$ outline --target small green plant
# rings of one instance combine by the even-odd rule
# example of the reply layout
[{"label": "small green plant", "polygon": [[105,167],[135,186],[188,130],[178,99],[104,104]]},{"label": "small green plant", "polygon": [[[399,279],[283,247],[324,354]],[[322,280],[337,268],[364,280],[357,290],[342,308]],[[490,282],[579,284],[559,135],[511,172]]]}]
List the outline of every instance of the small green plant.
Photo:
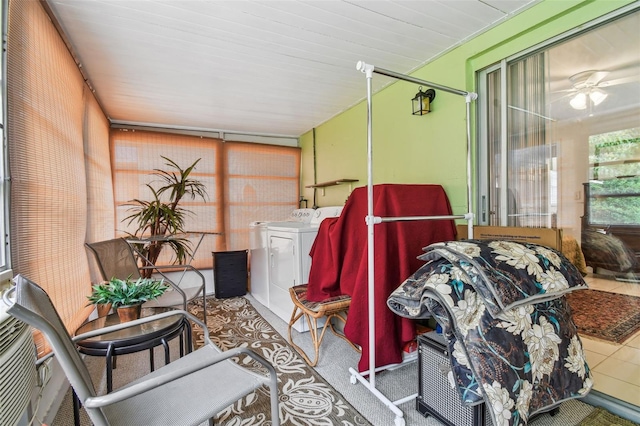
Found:
[{"label": "small green plant", "polygon": [[168,287],[163,280],[157,280],[149,278],[139,278],[134,281],[129,277],[124,280],[113,277],[109,282],[98,284],[92,286],[93,292],[88,297],[90,304],[110,304],[115,308],[123,306],[139,304],[156,298],[162,295]]}]

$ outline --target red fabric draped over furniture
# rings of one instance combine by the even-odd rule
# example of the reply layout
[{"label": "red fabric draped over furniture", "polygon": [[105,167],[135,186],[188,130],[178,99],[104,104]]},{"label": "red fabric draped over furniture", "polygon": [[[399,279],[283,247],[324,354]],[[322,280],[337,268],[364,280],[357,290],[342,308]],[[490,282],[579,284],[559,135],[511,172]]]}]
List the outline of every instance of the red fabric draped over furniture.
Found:
[{"label": "red fabric draped over furniture", "polygon": [[[359,371],[369,370],[368,315],[367,288],[368,282],[367,227],[365,221],[367,213],[367,187],[359,187],[354,190],[347,201],[340,217],[323,219],[310,253],[312,259],[307,296],[309,300],[320,301],[328,297],[346,294],[352,298],[344,333],[354,343],[362,347],[362,355],[358,365]],[[403,221],[382,223],[374,227],[376,350],[376,367],[402,362],[402,346],[415,338],[415,326],[413,321],[396,315],[389,310],[386,304],[387,297],[408,277],[425,263],[416,257],[423,253],[422,248],[434,242],[454,240],[456,235],[454,220],[431,220],[427,221]],[[451,215],[451,208],[444,189],[439,185],[395,184],[374,185],[374,215],[382,217]]]}]

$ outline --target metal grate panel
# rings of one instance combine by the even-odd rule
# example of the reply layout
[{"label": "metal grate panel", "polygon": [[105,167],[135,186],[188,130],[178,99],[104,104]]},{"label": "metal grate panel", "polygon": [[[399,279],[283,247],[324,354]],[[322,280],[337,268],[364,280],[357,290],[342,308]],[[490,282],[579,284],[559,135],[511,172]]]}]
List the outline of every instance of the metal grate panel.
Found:
[{"label": "metal grate panel", "polygon": [[12,346],[14,341],[20,336],[20,332],[22,329],[27,327],[26,324],[13,317],[9,316],[0,325],[0,357],[2,357],[6,351],[10,350]]},{"label": "metal grate panel", "polygon": [[30,401],[32,392],[36,385],[35,348],[30,328],[23,323],[10,317],[9,320],[0,324],[0,335],[3,336],[0,352],[0,425],[14,425],[22,416]]},{"label": "metal grate panel", "polygon": [[431,332],[419,337],[419,365],[420,373],[419,394],[417,398],[417,408],[423,415],[431,415],[450,426],[478,426],[493,425],[489,412],[485,408],[483,403],[472,407],[463,406],[457,391],[450,386],[447,375],[450,370],[450,362],[443,344],[435,340],[438,336],[430,336]]}]

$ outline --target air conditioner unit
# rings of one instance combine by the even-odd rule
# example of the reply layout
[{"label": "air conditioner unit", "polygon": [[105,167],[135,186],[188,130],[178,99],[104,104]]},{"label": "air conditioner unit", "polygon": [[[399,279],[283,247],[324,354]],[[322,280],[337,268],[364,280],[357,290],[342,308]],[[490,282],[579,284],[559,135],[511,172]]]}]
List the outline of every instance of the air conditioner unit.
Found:
[{"label": "air conditioner unit", "polygon": [[0,296],[0,425],[16,425],[23,417],[29,405],[36,383],[37,376],[36,371],[36,354],[30,327],[6,313],[7,307]]}]

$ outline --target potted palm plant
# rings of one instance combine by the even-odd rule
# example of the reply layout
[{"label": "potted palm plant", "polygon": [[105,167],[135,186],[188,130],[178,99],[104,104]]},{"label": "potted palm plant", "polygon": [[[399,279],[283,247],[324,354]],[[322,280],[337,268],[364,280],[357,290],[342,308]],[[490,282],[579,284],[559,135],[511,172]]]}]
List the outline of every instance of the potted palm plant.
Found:
[{"label": "potted palm plant", "polygon": [[[158,179],[146,185],[150,190],[152,197],[151,201],[136,199],[132,200],[128,203],[131,214],[124,219],[128,225],[135,224],[136,229],[130,236],[136,239],[144,237],[156,237],[147,244],[139,244],[136,248],[151,264],[155,264],[164,246],[168,245],[173,251],[176,263],[184,263],[187,258],[191,256],[191,246],[189,240],[185,238],[177,238],[165,239],[157,237],[179,234],[185,232],[184,225],[186,216],[192,212],[183,208],[179,204],[185,197],[192,200],[199,198],[206,201],[207,193],[203,183],[190,177],[200,159],[198,159],[188,167],[183,169],[175,162],[163,156],[166,165],[170,168],[168,171],[157,169],[152,173]],[[151,277],[152,270],[147,269],[142,271],[143,276],[147,278]],[[162,183],[160,187],[156,188],[152,185],[158,182]]]},{"label": "potted palm plant", "polygon": [[133,281],[130,276],[124,280],[113,277],[108,282],[97,284],[92,286],[92,294],[87,297],[90,304],[101,305],[111,305],[117,312],[122,322],[140,318],[141,305],[162,295],[168,287],[163,280],[159,280],[141,277]]}]

